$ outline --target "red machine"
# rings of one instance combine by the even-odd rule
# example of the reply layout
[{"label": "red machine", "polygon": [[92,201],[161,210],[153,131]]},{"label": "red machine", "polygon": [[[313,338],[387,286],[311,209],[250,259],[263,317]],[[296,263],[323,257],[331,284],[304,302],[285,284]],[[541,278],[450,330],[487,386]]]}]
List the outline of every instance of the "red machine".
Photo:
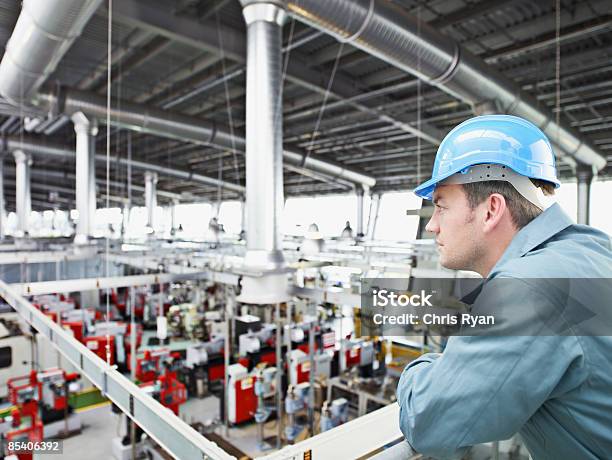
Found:
[{"label": "red machine", "polygon": [[151,351],[149,350],[145,351],[142,357],[137,357],[136,364],[136,378],[143,383],[155,381],[157,377],[161,372],[163,368],[163,362],[170,357],[170,353],[169,349],[164,348]]},{"label": "red machine", "polygon": [[[128,322],[126,332],[124,339],[124,344],[125,350],[131,350],[131,330],[132,324]],[[143,328],[141,324],[136,324],[136,350],[141,346],[142,340]]]},{"label": "red machine", "polygon": [[347,369],[351,367],[360,365],[361,357],[361,342],[356,342],[346,341],[345,344],[344,357],[340,358],[344,360],[344,369]]},{"label": "red machine", "polygon": [[80,379],[79,373],[67,373],[63,370],[58,368],[52,368],[39,372],[36,377],[41,387],[40,407],[42,414],[42,419],[44,423],[48,423],[60,419],[64,417],[64,410],[69,409],[68,400],[68,391],[67,384]]},{"label": "red machine", "polygon": [[179,414],[179,408],[187,399],[187,394],[185,385],[179,381],[175,372],[167,368],[164,374],[160,376],[158,380],[160,387],[159,396],[159,400],[161,404],[170,409],[178,416]]},{"label": "red machine", "polygon": [[76,338],[79,342],[83,342],[84,334],[84,328],[83,321],[62,321],[62,325],[65,329],[69,329],[73,334],[74,338]]},{"label": "red machine", "polygon": [[[162,405],[170,409],[178,416],[180,405],[187,401],[187,391],[185,385],[178,380],[176,372],[172,367],[172,364],[167,361],[162,364],[164,367],[164,373],[158,377],[157,376],[151,381],[139,385],[143,388],[149,391],[153,397],[159,401]],[[176,359],[176,356],[171,357]]]},{"label": "red machine", "polygon": [[327,332],[321,334],[321,339],[323,348],[326,349],[332,349],[335,347],[336,341],[336,334],[334,330]]},{"label": "red machine", "polygon": [[108,341],[106,336],[91,336],[89,337],[84,337],[83,340],[84,345],[95,354],[99,356],[102,360],[107,361],[107,344],[109,345],[110,357],[110,365],[114,365],[115,361],[115,336],[108,336]]},{"label": "red machine", "polygon": [[310,371],[310,361],[309,357],[305,352],[298,348],[299,349],[292,350],[288,355],[289,379],[290,383],[295,386],[301,383],[309,381]]},{"label": "red machine", "polygon": [[[36,371],[32,371],[28,376],[23,376],[9,379],[7,382],[10,402],[17,407],[12,413],[12,424],[13,430],[8,432],[6,436],[7,441],[20,441],[24,440],[35,442],[43,440],[43,425],[38,416],[38,404],[42,397],[42,384],[38,381]],[[20,460],[30,460],[34,457],[32,452],[21,452],[16,454]]]},{"label": "red machine", "polygon": [[229,423],[236,424],[252,420],[257,408],[257,397],[255,394],[255,385],[256,377],[249,374],[247,368],[238,363],[229,366],[228,372],[229,376],[228,415]]},{"label": "red machine", "polygon": [[120,312],[125,314],[127,301],[128,291],[124,290],[123,294],[120,299],[120,297],[116,289],[112,289],[111,294],[111,303],[115,305]]}]

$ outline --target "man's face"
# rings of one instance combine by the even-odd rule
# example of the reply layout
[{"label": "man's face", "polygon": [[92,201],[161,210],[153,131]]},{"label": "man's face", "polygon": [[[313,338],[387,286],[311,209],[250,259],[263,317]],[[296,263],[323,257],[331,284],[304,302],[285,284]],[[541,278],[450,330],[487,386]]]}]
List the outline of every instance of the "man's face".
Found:
[{"label": "man's face", "polygon": [[476,263],[481,257],[485,249],[482,240],[482,229],[476,225],[476,211],[471,209],[461,185],[441,185],[436,187],[433,197],[435,209],[431,219],[427,225],[426,230],[435,234],[440,256],[440,263],[444,268],[459,270],[474,270]]}]

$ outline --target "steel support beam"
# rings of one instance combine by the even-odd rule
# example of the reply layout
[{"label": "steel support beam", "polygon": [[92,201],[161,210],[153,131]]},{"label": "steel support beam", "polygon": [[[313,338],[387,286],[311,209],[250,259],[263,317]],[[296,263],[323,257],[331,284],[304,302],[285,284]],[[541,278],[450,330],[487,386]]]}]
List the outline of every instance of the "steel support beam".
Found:
[{"label": "steel support beam", "polygon": [[232,273],[215,271],[183,266],[184,265],[162,263],[157,257],[153,259],[140,256],[130,256],[114,254],[104,255],[105,259],[113,263],[123,264],[144,270],[159,270],[161,266],[165,272],[175,275],[198,273],[199,279],[205,279],[214,282],[236,286],[239,283],[240,275]]},{"label": "steel support beam", "polygon": [[16,283],[11,285],[12,289],[24,296],[48,294],[68,292],[86,291],[104,289],[114,289],[124,287],[130,287],[162,284],[179,281],[203,279],[208,273],[194,270],[181,274],[165,273],[145,275],[138,275],[114,277],[75,279],[49,281],[26,283]]},{"label": "steel support beam", "polygon": [[64,251],[18,251],[20,252],[0,253],[0,265],[21,264],[46,263],[55,262],[64,262],[76,260],[84,260],[92,257],[96,254],[85,251],[77,253],[73,253]]},{"label": "steel support beam", "polygon": [[[123,0],[114,6],[114,15],[119,21],[132,26],[146,29],[171,39],[204,51],[218,54],[221,47],[219,42],[222,41],[225,57],[239,63],[246,64],[246,35],[240,30],[217,24],[212,20],[207,20],[202,23],[186,17],[173,16],[163,9],[143,0]],[[323,94],[327,92],[328,76],[307,66],[308,58],[297,51],[292,49],[286,76],[288,80],[304,88]],[[358,95],[360,91],[351,80],[338,73],[330,92],[332,98],[347,99]],[[438,143],[443,137],[435,128],[422,123],[420,130],[406,122],[388,117],[390,121],[404,127],[414,134],[430,142]],[[364,105],[352,103],[376,116],[386,116]]]}]

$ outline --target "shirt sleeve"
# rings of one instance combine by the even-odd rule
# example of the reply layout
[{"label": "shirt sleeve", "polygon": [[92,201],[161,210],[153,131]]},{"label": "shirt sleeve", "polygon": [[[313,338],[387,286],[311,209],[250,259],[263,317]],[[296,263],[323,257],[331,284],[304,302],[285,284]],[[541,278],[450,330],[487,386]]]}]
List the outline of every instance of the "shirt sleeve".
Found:
[{"label": "shirt sleeve", "polygon": [[512,283],[486,283],[474,306],[473,313],[494,309],[496,323],[488,332],[475,336],[451,336],[443,355],[425,355],[409,364],[402,373],[397,391],[397,399],[400,406],[400,427],[409,444],[420,453],[437,458],[459,458],[471,445],[509,438],[516,433],[553,392],[557,395],[575,388],[585,379],[584,354],[577,336],[543,335],[543,320],[557,313],[556,307],[537,287],[522,280],[516,280]]}]

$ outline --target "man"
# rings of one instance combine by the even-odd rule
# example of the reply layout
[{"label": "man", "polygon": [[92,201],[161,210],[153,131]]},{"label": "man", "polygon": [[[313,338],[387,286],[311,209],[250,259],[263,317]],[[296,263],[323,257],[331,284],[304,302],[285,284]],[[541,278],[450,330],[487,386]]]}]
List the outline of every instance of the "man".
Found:
[{"label": "man", "polygon": [[[603,333],[590,333],[583,324],[606,323],[597,311],[587,322],[570,318],[569,299],[582,306],[590,303],[589,292],[562,292],[561,296],[548,284],[580,287],[578,278],[593,278],[606,291],[612,277],[612,254],[610,237],[590,227],[575,225],[559,206],[548,202],[558,185],[553,150],[547,138],[536,126],[518,117],[502,115],[491,115],[472,118],[453,129],[442,142],[437,153],[432,178],[415,189],[415,193],[425,199],[433,199],[435,210],[426,228],[435,234],[442,266],[478,272],[485,280],[472,306],[475,310],[503,311],[500,322],[490,333],[451,337],[443,353],[424,355],[406,367],[398,384],[397,397],[400,408],[400,427],[413,450],[437,458],[457,458],[472,445],[509,438],[518,431],[534,460],[547,459],[592,459],[612,457],[612,338]],[[511,291],[495,288],[506,282],[514,283]]]}]

